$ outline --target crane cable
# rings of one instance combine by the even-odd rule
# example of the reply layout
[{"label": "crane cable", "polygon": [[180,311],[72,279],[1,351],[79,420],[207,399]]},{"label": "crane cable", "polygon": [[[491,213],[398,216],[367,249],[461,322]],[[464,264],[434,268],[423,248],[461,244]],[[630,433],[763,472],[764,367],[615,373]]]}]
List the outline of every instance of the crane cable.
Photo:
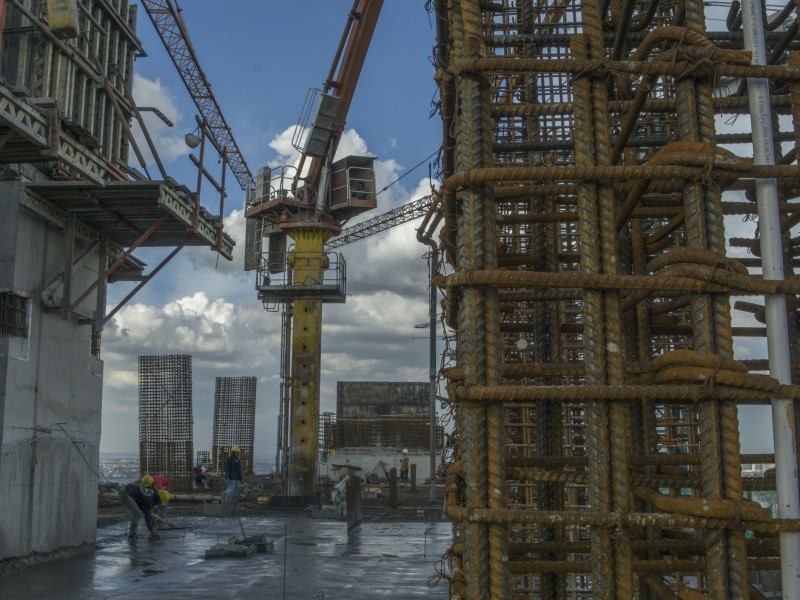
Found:
[{"label": "crane cable", "polygon": [[388,190],[388,189],[424,164],[427,161],[436,155],[440,152],[440,148],[437,148],[436,150],[417,163],[417,164],[408,170],[393,181],[386,185],[386,186],[376,193],[376,197]]}]

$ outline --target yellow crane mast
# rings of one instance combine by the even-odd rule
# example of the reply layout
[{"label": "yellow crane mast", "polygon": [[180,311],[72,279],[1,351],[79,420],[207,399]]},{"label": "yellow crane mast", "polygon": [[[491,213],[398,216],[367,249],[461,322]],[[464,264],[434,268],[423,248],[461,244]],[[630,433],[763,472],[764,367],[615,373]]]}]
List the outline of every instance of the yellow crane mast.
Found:
[{"label": "yellow crane mast", "polygon": [[[354,0],[329,73],[322,90],[315,90],[308,97],[294,142],[301,153],[299,165],[276,170],[260,169],[256,179],[256,189],[246,211],[248,220],[245,269],[258,269],[257,286],[259,296],[265,304],[289,303],[291,318],[291,366],[289,448],[287,493],[291,496],[315,496],[318,450],[318,425],[320,390],[322,303],[327,302],[345,302],[346,264],[341,256],[326,254],[324,243],[340,231],[347,219],[377,206],[372,157],[346,157],[333,162],[360,74],[384,0]],[[287,236],[293,241],[293,248],[287,252]],[[264,251],[265,238],[269,243]]]}]

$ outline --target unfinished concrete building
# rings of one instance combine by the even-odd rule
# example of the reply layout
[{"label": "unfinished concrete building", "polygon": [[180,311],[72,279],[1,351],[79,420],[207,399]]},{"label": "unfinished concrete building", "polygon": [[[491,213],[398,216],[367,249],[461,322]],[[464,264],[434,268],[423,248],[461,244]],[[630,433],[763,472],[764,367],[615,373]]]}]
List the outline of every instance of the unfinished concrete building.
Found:
[{"label": "unfinished concrete building", "polygon": [[193,467],[193,454],[192,357],[188,355],[139,356],[139,458],[141,474],[162,475],[168,477],[177,490],[189,488],[191,471]]},{"label": "unfinished concrete building", "polygon": [[[800,72],[794,50],[798,28],[794,3],[752,27],[757,11],[741,13],[739,1],[708,19],[715,3],[692,0],[535,2],[531,0],[436,0],[437,66],[443,128],[443,247],[453,272],[438,279],[446,295],[446,316],[457,337],[457,360],[448,371],[450,404],[458,426],[456,460],[449,470],[447,512],[458,526],[452,556],[451,598],[777,598],[756,574],[786,568],[794,581],[797,518],[775,520],[765,508],[743,499],[747,490],[776,489],[776,477],[743,477],[740,463],[775,462],[774,456],[741,456],[737,405],[770,403],[779,408],[776,429],[790,429],[779,466],[795,476],[778,494],[797,494],[793,428],[796,386],[752,372],[767,370],[766,356],[734,357],[734,343],[767,334],[763,327],[738,327],[736,312],[765,321],[765,304],[741,296],[790,294],[788,316],[792,362],[800,358],[795,279],[776,276],[759,245],[769,226],[753,224],[761,182],[778,187],[780,267],[793,276],[800,173],[796,143],[800,136]],[[777,154],[774,164],[759,155],[756,118],[770,109],[767,150]],[[725,216],[736,217],[750,238],[727,240]],[[766,29],[767,51],[751,55],[743,46]],[[724,122],[752,113],[753,123],[731,133]],[[753,106],[747,96],[765,81],[772,92]],[[744,245],[754,256],[732,258],[725,250]],[[784,597],[795,597],[784,576]]]},{"label": "unfinished concrete building", "polygon": [[214,246],[230,258],[233,243],[187,189],[152,181],[128,166],[131,120],[139,113],[131,96],[134,58],[143,49],[135,33],[136,7],[123,0],[68,2],[24,0],[0,3],[2,38],[0,72],[0,256],[0,507],[0,559],[84,544],[95,541],[102,382],[101,335],[105,323],[131,298],[131,293],[110,312],[106,310],[106,284],[117,281],[138,281],[134,294],[161,266],[145,274],[145,264],[132,255],[138,247],[147,245],[178,249],[186,245]]},{"label": "unfinished concrete building", "polygon": [[226,463],[232,446],[239,446],[242,472],[245,476],[253,474],[253,451],[254,439],[257,377],[217,377],[215,383],[212,452],[212,462],[217,472],[224,473]]},{"label": "unfinished concrete building", "polygon": [[[332,455],[327,458],[327,464],[358,466],[366,473],[399,468],[400,455],[403,449],[408,449],[411,463],[416,464],[417,477],[420,482],[430,477],[430,388],[428,382],[377,382],[339,381],[337,385],[337,410],[335,414],[323,413],[320,426],[320,448]],[[441,426],[437,425],[435,442],[437,454],[443,443],[443,431]]]}]

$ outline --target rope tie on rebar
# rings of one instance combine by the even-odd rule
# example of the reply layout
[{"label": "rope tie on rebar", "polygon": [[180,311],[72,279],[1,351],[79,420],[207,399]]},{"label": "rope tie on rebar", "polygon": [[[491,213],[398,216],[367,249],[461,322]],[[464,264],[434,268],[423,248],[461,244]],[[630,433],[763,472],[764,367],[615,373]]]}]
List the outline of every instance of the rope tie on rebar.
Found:
[{"label": "rope tie on rebar", "polygon": [[573,74],[572,81],[586,77],[587,78],[601,80],[609,80],[611,73],[605,66],[602,60],[587,60],[583,62],[587,65],[583,69]]}]

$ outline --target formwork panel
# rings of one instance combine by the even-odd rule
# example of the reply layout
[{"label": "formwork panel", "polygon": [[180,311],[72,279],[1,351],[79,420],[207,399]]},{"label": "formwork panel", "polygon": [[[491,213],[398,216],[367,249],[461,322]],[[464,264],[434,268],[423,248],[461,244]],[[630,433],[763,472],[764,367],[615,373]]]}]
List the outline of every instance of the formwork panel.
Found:
[{"label": "formwork panel", "polygon": [[236,445],[240,447],[240,457],[243,475],[253,475],[253,452],[257,377],[216,377],[212,450],[212,462],[217,472],[224,473],[226,463],[232,447]]},{"label": "formwork panel", "polygon": [[192,357],[188,355],[158,355],[154,356],[139,356],[138,363],[139,385],[139,425],[140,469],[141,474],[164,475],[171,479],[176,489],[189,489],[193,457],[192,363]]}]

